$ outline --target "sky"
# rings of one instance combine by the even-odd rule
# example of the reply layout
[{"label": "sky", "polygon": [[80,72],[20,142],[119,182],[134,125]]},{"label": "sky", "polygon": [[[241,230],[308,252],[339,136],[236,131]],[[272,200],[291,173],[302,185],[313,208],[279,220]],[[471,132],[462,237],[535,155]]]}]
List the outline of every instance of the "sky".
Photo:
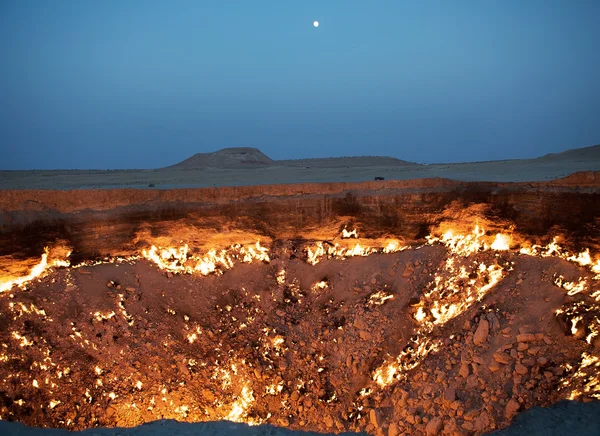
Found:
[{"label": "sky", "polygon": [[257,147],[273,159],[340,156],[383,155],[423,163],[473,161],[531,157],[600,143],[600,0],[410,0],[120,0],[1,0],[0,5],[0,169],[62,169],[155,168],[174,164],[196,153],[214,151],[227,147]]}]

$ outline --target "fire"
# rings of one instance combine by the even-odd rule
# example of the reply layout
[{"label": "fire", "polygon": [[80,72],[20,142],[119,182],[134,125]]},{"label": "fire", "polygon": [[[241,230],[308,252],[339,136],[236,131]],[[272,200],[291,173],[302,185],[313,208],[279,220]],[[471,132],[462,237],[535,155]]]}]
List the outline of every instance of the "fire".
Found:
[{"label": "fire", "polygon": [[388,293],[384,291],[377,291],[369,296],[367,303],[369,304],[376,305],[381,305],[385,303],[386,301],[394,298],[393,294]]},{"label": "fire", "polygon": [[440,243],[444,245],[453,253],[463,256],[467,256],[482,251],[494,250],[495,251],[506,251],[510,249],[511,238],[507,235],[499,233],[495,235],[494,240],[490,242],[490,238],[486,236],[485,228],[476,225],[470,234],[457,234],[451,230],[447,230],[440,238],[432,235],[426,237],[429,244]]},{"label": "fire", "polygon": [[584,395],[584,394],[597,400],[600,399],[600,379],[597,377],[600,372],[600,357],[584,352],[573,376],[563,381],[562,388],[570,390],[569,399],[574,400],[578,399]]},{"label": "fire", "polygon": [[492,251],[493,250],[500,251],[506,251],[510,249],[510,238],[506,235],[501,234],[497,234],[494,241],[491,246]]},{"label": "fire", "polygon": [[381,387],[388,386],[400,378],[405,377],[407,372],[417,367],[424,358],[428,356],[431,352],[436,352],[441,347],[442,342],[438,340],[431,340],[426,338],[418,342],[415,347],[410,346],[405,349],[393,360],[377,368],[372,377],[375,382]]},{"label": "fire", "polygon": [[321,280],[323,281],[318,282],[313,285],[311,289],[315,292],[328,288],[329,286],[327,282],[328,281]]},{"label": "fire", "polygon": [[232,405],[231,407],[231,411],[224,419],[229,421],[238,422],[243,422],[249,424],[258,424],[258,422],[246,419],[248,410],[254,401],[253,391],[247,386],[249,385],[244,385],[242,389],[240,394]]},{"label": "fire", "polygon": [[360,256],[365,257],[375,253],[383,253],[387,254],[402,251],[409,247],[401,245],[399,241],[395,240],[384,240],[382,245],[372,246],[361,245],[360,240],[354,244],[343,244],[337,243],[333,244],[320,242],[316,243],[313,247],[306,247],[305,251],[307,257],[305,261],[313,266],[320,262],[322,258],[333,258],[342,260],[346,258]]},{"label": "fire", "polygon": [[349,231],[344,227],[344,228],[342,231],[342,239],[353,238],[358,238],[358,234],[356,229]]},{"label": "fire", "polygon": [[51,268],[66,267],[70,266],[70,263],[68,259],[71,253],[70,251],[66,254],[65,258],[59,258],[49,261],[48,259],[50,251],[48,247],[46,247],[42,255],[39,263],[33,267],[27,275],[18,277],[3,277],[4,281],[0,283],[0,293],[2,293],[10,290],[15,286],[21,287],[37,278],[42,278]]},{"label": "fire", "polygon": [[159,248],[153,245],[147,250],[142,250],[142,256],[156,264],[161,269],[176,273],[184,273],[189,274],[198,273],[202,275],[208,275],[212,273],[218,273],[233,268],[235,261],[250,263],[256,261],[269,262],[270,258],[268,254],[269,250],[261,245],[259,241],[253,245],[245,246],[239,244],[231,245],[228,249],[218,250],[213,249],[203,256],[197,256],[190,253],[189,246],[186,244],[180,247]]},{"label": "fire", "polygon": [[588,283],[586,278],[582,278],[580,277],[578,281],[574,282],[566,281],[562,275],[560,275],[553,280],[555,285],[568,291],[567,293],[569,296],[573,296],[588,289]]}]

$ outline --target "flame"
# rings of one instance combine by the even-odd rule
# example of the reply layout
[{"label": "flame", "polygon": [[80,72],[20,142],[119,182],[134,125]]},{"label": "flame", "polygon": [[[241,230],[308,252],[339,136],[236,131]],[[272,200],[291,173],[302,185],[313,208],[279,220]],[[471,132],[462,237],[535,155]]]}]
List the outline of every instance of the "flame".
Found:
[{"label": "flame", "polygon": [[[575,400],[585,395],[595,399],[600,399],[600,379],[597,377],[600,372],[600,357],[583,352],[579,363],[577,369],[571,377],[564,380],[562,384],[562,389],[569,389],[570,393],[568,397],[571,400]],[[573,369],[566,366],[567,370]]]},{"label": "flame", "polygon": [[322,281],[316,283],[310,288],[315,292],[328,288],[329,285],[328,285],[327,281],[322,280]]},{"label": "flame", "polygon": [[436,352],[442,344],[442,341],[425,338],[416,344],[416,347],[409,347],[401,352],[397,357],[390,362],[384,364],[376,369],[372,377],[375,382],[381,387],[387,386],[393,383],[397,378],[405,376],[405,373],[417,367],[424,358],[428,356],[431,352]]},{"label": "flame", "polygon": [[506,251],[510,249],[510,237],[506,235],[501,234],[497,234],[493,243],[492,243],[490,248],[493,250],[500,251]]},{"label": "flame", "polygon": [[282,269],[277,273],[276,278],[276,280],[279,285],[283,285],[285,283],[286,277],[286,273],[284,269]]},{"label": "flame", "polygon": [[353,245],[342,244],[338,243],[333,244],[325,244],[321,242],[316,243],[313,247],[306,247],[305,250],[307,257],[305,261],[313,266],[320,262],[322,258],[333,258],[342,260],[346,258],[360,256],[365,257],[375,253],[383,253],[387,254],[402,251],[410,247],[401,245],[398,240],[382,240],[383,245],[373,246],[362,245],[360,240]]},{"label": "flame", "polygon": [[384,291],[377,291],[369,296],[367,303],[369,304],[376,305],[381,305],[385,303],[386,301],[394,298],[393,294],[387,293]]},{"label": "flame", "polygon": [[349,231],[344,227],[344,228],[342,231],[342,239],[351,238],[358,238],[358,234],[356,229]]},{"label": "flame", "polygon": [[231,411],[225,418],[225,420],[236,422],[241,422],[249,424],[258,424],[258,422],[246,419],[248,410],[254,401],[253,391],[247,385],[243,385],[242,389],[240,394],[232,405],[231,407]]},{"label": "flame", "polygon": [[180,247],[175,247],[159,248],[154,245],[147,250],[142,250],[142,256],[156,264],[161,269],[176,273],[184,273],[189,274],[198,273],[202,275],[208,275],[212,273],[218,273],[224,270],[233,268],[235,259],[245,263],[250,263],[255,261],[270,262],[269,251],[266,247],[261,246],[260,240],[253,245],[245,246],[239,244],[231,245],[228,249],[218,250],[213,249],[203,256],[197,256],[190,254],[189,246],[186,244]]},{"label": "flame", "polygon": [[588,282],[586,278],[580,278],[575,282],[566,281],[562,275],[560,275],[553,280],[555,285],[568,291],[567,293],[569,296],[573,296],[581,292],[582,292],[588,288]]},{"label": "flame", "polygon": [[33,267],[27,275],[18,277],[12,277],[4,278],[4,282],[0,282],[0,293],[2,293],[10,290],[15,286],[22,287],[36,278],[42,278],[51,268],[66,267],[71,266],[68,258],[71,254],[70,250],[66,255],[65,259],[58,258],[49,262],[48,259],[50,250],[47,246],[42,255],[39,263]]}]

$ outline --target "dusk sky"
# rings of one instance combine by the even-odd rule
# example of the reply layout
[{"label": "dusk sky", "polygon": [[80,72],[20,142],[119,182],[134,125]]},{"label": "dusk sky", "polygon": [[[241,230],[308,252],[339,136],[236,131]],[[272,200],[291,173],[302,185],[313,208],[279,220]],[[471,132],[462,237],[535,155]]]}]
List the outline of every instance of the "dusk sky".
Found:
[{"label": "dusk sky", "polygon": [[0,169],[107,168],[153,168],[171,165],[196,153],[241,146],[255,146],[274,159],[363,155],[387,155],[421,163],[450,162],[531,157],[600,143],[600,0],[441,0],[437,1],[371,0],[59,0],[1,0],[0,9]]}]

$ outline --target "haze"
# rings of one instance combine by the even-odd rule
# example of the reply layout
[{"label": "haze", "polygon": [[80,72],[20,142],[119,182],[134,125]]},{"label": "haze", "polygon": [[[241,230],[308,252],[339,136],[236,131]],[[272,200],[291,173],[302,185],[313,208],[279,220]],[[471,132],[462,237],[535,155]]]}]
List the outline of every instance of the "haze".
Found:
[{"label": "haze", "polygon": [[371,2],[354,0],[250,1],[245,0],[168,2],[141,0],[118,1],[66,0],[55,1],[5,0],[0,5],[0,169],[107,168],[153,168],[171,165],[196,153],[241,146],[257,147],[273,159],[362,155],[385,155],[422,163],[527,158],[600,143],[600,25],[600,1],[435,1],[413,2],[395,0]]}]

